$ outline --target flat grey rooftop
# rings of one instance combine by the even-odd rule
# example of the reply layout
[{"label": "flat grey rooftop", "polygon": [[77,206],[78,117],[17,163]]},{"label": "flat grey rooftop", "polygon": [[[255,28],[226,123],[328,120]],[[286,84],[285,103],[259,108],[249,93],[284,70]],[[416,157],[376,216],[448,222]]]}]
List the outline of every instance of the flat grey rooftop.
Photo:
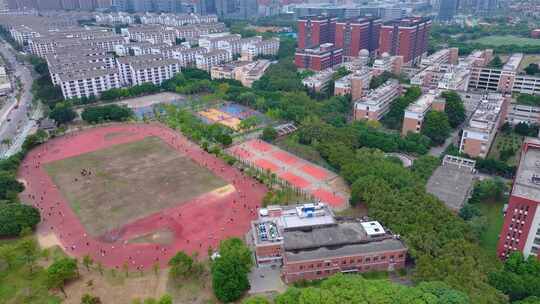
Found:
[{"label": "flat grey rooftop", "polygon": [[334,217],[330,214],[322,216],[310,217],[300,217],[296,215],[286,215],[281,218],[283,226],[285,230],[290,230],[303,227],[310,226],[320,226],[331,225],[335,223]]},{"label": "flat grey rooftop", "polygon": [[345,256],[375,253],[387,251],[393,251],[407,249],[399,239],[389,238],[384,240],[369,242],[370,243],[348,245],[335,248],[324,247],[314,250],[294,251],[285,251],[285,255],[288,262],[294,262],[323,259]]},{"label": "flat grey rooftop", "polygon": [[298,250],[316,248],[327,246],[339,246],[363,242],[369,242],[369,238],[364,229],[359,222],[347,222],[332,226],[314,229],[310,231],[292,231],[284,232],[284,246],[285,250]]},{"label": "flat grey rooftop", "polygon": [[440,165],[435,171],[428,181],[426,186],[427,192],[434,195],[446,204],[447,207],[457,212],[462,206],[468,197],[473,185],[474,175],[470,170],[465,169],[452,165]]},{"label": "flat grey rooftop", "polygon": [[[536,147],[529,147],[528,149],[523,151],[521,157],[520,164],[516,174],[513,188],[512,195],[518,196],[536,201],[540,201],[540,184],[534,183],[532,180],[533,175],[540,176],[540,149]],[[527,138],[526,143],[533,145],[540,145],[540,140],[536,138]]]}]

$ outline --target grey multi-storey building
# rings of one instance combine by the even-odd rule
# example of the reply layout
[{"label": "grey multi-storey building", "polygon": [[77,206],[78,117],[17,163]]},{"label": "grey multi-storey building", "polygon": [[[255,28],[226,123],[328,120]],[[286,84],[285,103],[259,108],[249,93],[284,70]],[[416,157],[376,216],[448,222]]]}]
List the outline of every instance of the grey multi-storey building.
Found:
[{"label": "grey multi-storey building", "polygon": [[258,5],[257,0],[216,0],[216,12],[219,17],[225,19],[241,19],[243,20],[256,18],[258,13]]},{"label": "grey multi-storey building", "polygon": [[438,18],[441,21],[451,21],[454,17],[457,12],[459,5],[459,0],[441,0],[440,3]]}]

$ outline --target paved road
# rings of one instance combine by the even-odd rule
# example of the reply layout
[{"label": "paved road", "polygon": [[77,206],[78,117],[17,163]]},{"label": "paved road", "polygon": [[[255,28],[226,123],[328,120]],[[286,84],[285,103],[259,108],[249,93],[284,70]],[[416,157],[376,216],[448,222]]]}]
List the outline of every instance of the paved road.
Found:
[{"label": "paved road", "polygon": [[8,148],[5,144],[0,146],[0,158],[9,156],[17,152],[27,136],[36,124],[36,120],[40,118],[42,112],[32,106],[32,96],[31,89],[33,78],[31,71],[31,67],[18,62],[15,55],[17,51],[13,50],[9,44],[2,41],[0,44],[0,52],[5,59],[11,74],[19,79],[22,85],[21,92],[19,100],[17,100],[17,93],[16,91],[9,96],[7,101],[0,109],[0,143],[7,139],[12,143]]},{"label": "paved road", "polygon": [[460,130],[461,132],[461,127],[458,127],[452,132],[443,145],[432,147],[429,152],[429,156],[430,155],[437,157],[440,157],[442,154],[450,144],[458,145],[459,135]]}]

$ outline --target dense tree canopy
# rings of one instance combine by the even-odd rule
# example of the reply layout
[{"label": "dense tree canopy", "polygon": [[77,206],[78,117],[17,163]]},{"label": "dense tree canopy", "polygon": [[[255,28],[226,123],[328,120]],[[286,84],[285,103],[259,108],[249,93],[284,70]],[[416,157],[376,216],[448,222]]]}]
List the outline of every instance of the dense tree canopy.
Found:
[{"label": "dense tree canopy", "polygon": [[267,127],[263,129],[263,132],[261,138],[266,141],[271,142],[277,138],[278,134],[276,130],[272,127]]},{"label": "dense tree canopy", "polygon": [[73,110],[71,103],[67,102],[61,102],[57,103],[49,114],[50,118],[55,120],[58,124],[64,124],[70,122],[76,118],[77,117],[77,113]]},{"label": "dense tree canopy", "polygon": [[394,77],[396,76],[391,73],[386,71],[380,75],[372,77],[369,86],[370,89],[375,89],[382,85],[387,81],[392,78],[396,78]]},{"label": "dense tree canopy", "polygon": [[255,90],[270,91],[292,91],[296,90],[300,91],[304,89],[303,85],[297,76],[297,69],[293,62],[286,60],[270,66],[265,73],[263,77],[253,83],[253,87]]},{"label": "dense tree canopy", "polygon": [[[540,263],[535,256],[530,256],[526,260],[520,252],[513,252],[505,262],[503,269],[490,274],[489,280],[492,285],[509,296],[511,300],[522,300],[532,296],[540,297],[540,282],[538,279],[540,276]],[[532,301],[530,298],[528,301]]]},{"label": "dense tree canopy", "polygon": [[64,288],[65,284],[70,281],[79,277],[77,262],[75,259],[67,258],[61,258],[53,262],[47,269],[47,278],[46,282],[49,289],[60,289],[65,295]]},{"label": "dense tree canopy", "polygon": [[524,70],[525,71],[527,75],[536,75],[540,74],[540,68],[538,64],[536,63],[532,63],[528,65]]},{"label": "dense tree canopy", "polygon": [[40,216],[39,212],[35,207],[16,203],[10,203],[8,204],[0,205],[0,237],[6,237],[19,236],[23,229],[28,228],[33,230],[40,221]]},{"label": "dense tree canopy", "polygon": [[173,258],[171,258],[168,264],[171,267],[169,272],[172,277],[176,279],[182,277],[197,276],[201,274],[203,270],[203,266],[196,260],[196,256],[190,256],[180,250]]},{"label": "dense tree canopy", "polygon": [[395,129],[397,130],[401,129],[404,113],[404,112],[408,105],[415,101],[420,97],[422,93],[420,87],[413,86],[408,88],[404,95],[397,98],[391,104],[389,112],[383,117],[382,122],[385,126],[391,129]]},{"label": "dense tree canopy", "polygon": [[247,276],[252,265],[251,253],[243,241],[237,238],[231,238],[221,242],[219,248],[219,256],[213,261],[211,266],[212,282],[214,293],[219,300],[223,302],[231,302],[240,298],[249,288],[249,282]]},{"label": "dense tree canopy", "polygon": [[167,122],[170,127],[181,131],[185,135],[195,141],[200,142],[208,142],[219,143],[226,146],[231,144],[232,140],[231,136],[232,130],[219,124],[215,124],[209,125],[204,123],[197,117],[189,111],[180,109],[171,105],[170,107],[166,107],[167,115]]},{"label": "dense tree canopy", "polygon": [[375,304],[384,303],[406,304],[410,303],[425,304],[437,303],[454,304],[463,304],[472,303],[465,294],[452,289],[446,284],[439,282],[422,283],[415,287],[408,287],[392,283],[386,280],[367,280],[358,275],[347,275],[339,274],[333,276],[326,280],[316,287],[301,288],[291,287],[284,293],[277,296],[274,304],[334,304],[371,303]]},{"label": "dense tree canopy", "polygon": [[126,107],[114,104],[109,105],[88,107],[84,109],[81,115],[83,120],[89,123],[97,123],[109,121],[125,121],[129,119],[133,114],[132,110]]},{"label": "dense tree canopy", "polygon": [[445,107],[445,112],[448,118],[449,123],[452,128],[456,128],[465,121],[466,117],[465,108],[462,100],[459,94],[453,91],[446,91],[441,94],[445,101],[446,102]]},{"label": "dense tree canopy", "polygon": [[531,136],[533,137],[538,136],[538,130],[539,130],[538,126],[534,125],[530,125],[524,122],[520,122],[514,126],[514,132],[522,136]]},{"label": "dense tree canopy", "polygon": [[434,144],[439,145],[443,144],[451,132],[451,127],[446,114],[442,112],[431,110],[426,115],[422,124],[421,133],[430,138]]},{"label": "dense tree canopy", "polygon": [[0,201],[7,200],[16,200],[17,195],[24,190],[24,185],[17,180],[14,172],[6,171],[0,171]]},{"label": "dense tree canopy", "polygon": [[540,105],[540,96],[536,95],[524,94],[519,94],[516,100],[519,104],[529,105],[536,106]]},{"label": "dense tree canopy", "polygon": [[500,69],[498,68],[502,68],[503,64],[504,64],[499,56],[495,56],[491,61],[489,64],[489,67]]}]

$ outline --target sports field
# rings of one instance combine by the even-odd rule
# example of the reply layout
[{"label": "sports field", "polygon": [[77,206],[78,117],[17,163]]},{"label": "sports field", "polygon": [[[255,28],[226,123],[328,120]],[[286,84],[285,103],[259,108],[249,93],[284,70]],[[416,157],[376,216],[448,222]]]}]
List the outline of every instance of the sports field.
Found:
[{"label": "sports field", "polygon": [[199,257],[206,257],[209,248],[217,248],[221,240],[231,236],[242,237],[248,231],[251,221],[257,217],[257,211],[267,190],[263,185],[246,176],[242,172],[203,150],[176,131],[159,124],[113,124],[106,126],[86,129],[54,138],[30,151],[23,161],[17,177],[25,184],[25,191],[20,195],[20,199],[40,209],[42,220],[37,229],[39,239],[57,241],[70,256],[81,257],[88,255],[105,266],[119,269],[127,264],[130,269],[151,269],[155,263],[165,267],[172,256],[181,250],[189,254],[197,252]]},{"label": "sports field", "polygon": [[471,41],[469,42],[475,43],[479,43],[492,46],[514,45],[525,46],[540,46],[540,39],[535,39],[515,36],[509,35],[499,36],[496,35],[492,36],[487,36],[477,39]]},{"label": "sports field", "polygon": [[156,136],[150,136],[141,140],[112,146],[108,148],[52,162],[45,165],[46,170],[69,203],[91,236],[99,236],[124,224],[149,215],[162,209],[169,208],[224,186],[228,183],[216,176],[209,170],[197,164],[184,154],[176,151]]}]

